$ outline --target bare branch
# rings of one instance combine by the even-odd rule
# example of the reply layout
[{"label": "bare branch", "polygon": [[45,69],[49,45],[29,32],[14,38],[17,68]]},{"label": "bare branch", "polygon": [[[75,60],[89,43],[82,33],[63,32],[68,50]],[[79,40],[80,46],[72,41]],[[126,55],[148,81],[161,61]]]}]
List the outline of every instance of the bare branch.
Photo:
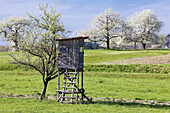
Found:
[{"label": "bare branch", "polygon": [[17,60],[14,56],[10,54],[10,56],[17,62],[13,62],[13,64],[19,64],[29,66],[33,68],[39,72],[43,75],[43,74],[40,69],[39,69],[35,66],[31,64],[27,63]]}]

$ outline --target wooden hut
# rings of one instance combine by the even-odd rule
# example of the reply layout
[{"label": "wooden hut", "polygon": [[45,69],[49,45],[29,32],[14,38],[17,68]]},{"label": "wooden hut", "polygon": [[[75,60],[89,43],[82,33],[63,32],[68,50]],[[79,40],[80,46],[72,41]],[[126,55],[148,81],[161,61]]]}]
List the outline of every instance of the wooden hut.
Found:
[{"label": "wooden hut", "polygon": [[59,70],[64,69],[81,69],[83,68],[84,56],[84,39],[86,39],[89,37],[72,37],[74,38],[70,38],[58,39],[59,43],[59,47],[58,60],[58,68]]},{"label": "wooden hut", "polygon": [[[84,91],[85,91],[83,87],[83,78],[84,52],[84,39],[86,39],[89,37],[72,37],[74,38],[69,38],[57,39],[57,41],[59,41],[58,60],[58,71],[59,69],[58,76],[58,91],[57,89],[58,94],[57,101],[59,101],[62,103],[74,103],[74,101],[72,100],[76,99],[76,103],[83,103],[83,97],[84,97],[90,101],[90,99],[89,98],[85,96]],[[62,90],[59,89],[61,89],[60,84],[61,83],[60,81],[61,73],[64,73],[64,80]],[[80,83],[81,87],[80,89],[79,85]],[[81,78],[81,81],[78,80]],[[81,72],[81,76],[79,76],[80,74]],[[81,96],[79,95],[80,93],[81,95]]]}]

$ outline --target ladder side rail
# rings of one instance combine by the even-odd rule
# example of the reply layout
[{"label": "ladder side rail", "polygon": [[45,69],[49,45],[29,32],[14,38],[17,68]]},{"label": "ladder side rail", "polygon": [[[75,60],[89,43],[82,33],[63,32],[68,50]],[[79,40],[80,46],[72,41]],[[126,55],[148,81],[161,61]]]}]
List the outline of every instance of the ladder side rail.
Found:
[{"label": "ladder side rail", "polygon": [[81,69],[81,89],[82,93],[81,98],[81,103],[85,103],[83,101],[84,94],[83,83],[83,69]]},{"label": "ladder side rail", "polygon": [[[58,71],[58,91],[60,90],[60,71]],[[60,94],[59,91],[57,95],[58,100],[58,102],[60,98]]]},{"label": "ladder side rail", "polygon": [[63,86],[64,84],[62,95],[61,103],[64,103],[62,102],[66,99],[64,99],[65,95],[66,87],[65,89],[66,83],[66,78],[65,78],[67,75],[66,76],[67,70],[66,68],[66,72],[64,74],[64,82]]},{"label": "ladder side rail", "polygon": [[[79,91],[79,72],[80,70],[78,68],[77,80],[77,91]],[[76,97],[76,103],[78,103],[78,100],[79,96],[77,92]]]}]

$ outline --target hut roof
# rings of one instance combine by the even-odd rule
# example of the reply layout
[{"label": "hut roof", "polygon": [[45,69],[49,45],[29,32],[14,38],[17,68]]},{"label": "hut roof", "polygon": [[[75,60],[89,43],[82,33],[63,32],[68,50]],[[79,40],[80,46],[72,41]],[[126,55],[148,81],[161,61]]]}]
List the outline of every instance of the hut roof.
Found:
[{"label": "hut roof", "polygon": [[77,36],[79,37],[75,37],[63,38],[56,39],[56,41],[71,40],[74,39],[88,39],[88,36]]}]

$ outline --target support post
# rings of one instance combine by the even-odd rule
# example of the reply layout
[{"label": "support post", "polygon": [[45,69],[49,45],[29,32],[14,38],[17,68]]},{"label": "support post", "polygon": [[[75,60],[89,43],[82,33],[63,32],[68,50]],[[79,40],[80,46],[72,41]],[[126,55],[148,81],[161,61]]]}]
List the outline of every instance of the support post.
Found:
[{"label": "support post", "polygon": [[83,89],[83,68],[81,71],[81,89]]},{"label": "support post", "polygon": [[[58,71],[58,92],[60,89],[60,71]],[[59,91],[57,97],[59,99],[60,95]],[[58,101],[59,101],[60,100],[58,100]]]},{"label": "support post", "polygon": [[[77,90],[79,90],[79,74],[80,70],[78,68],[77,80]],[[78,103],[78,100],[79,96],[77,92],[76,97],[76,103]]]},{"label": "support post", "polygon": [[81,99],[81,103],[84,103],[83,100],[84,89],[83,86],[83,69],[81,69],[81,91],[82,93],[81,97],[82,95]]}]

